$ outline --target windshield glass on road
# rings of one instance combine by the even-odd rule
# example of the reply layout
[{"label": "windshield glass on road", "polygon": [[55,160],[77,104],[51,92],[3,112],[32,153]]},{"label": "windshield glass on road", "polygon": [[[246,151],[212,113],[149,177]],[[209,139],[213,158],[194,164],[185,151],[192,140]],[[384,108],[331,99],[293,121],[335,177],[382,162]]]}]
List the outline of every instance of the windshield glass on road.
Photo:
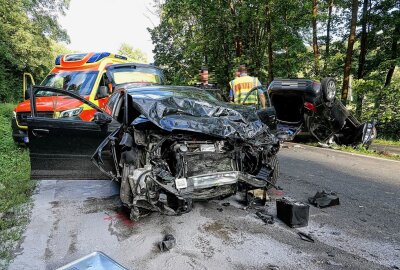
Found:
[{"label": "windshield glass on road", "polygon": [[[41,85],[43,86],[47,86],[61,89],[74,92],[81,95],[89,95],[92,89],[98,75],[98,71],[67,71],[49,74],[44,80]],[[52,92],[41,91],[36,95],[41,96],[45,96],[54,95],[54,93]]]},{"label": "windshield glass on road", "polygon": [[161,71],[155,68],[143,67],[121,67],[110,70],[115,83],[118,85],[126,83],[143,83],[160,84],[164,84],[164,79]]}]

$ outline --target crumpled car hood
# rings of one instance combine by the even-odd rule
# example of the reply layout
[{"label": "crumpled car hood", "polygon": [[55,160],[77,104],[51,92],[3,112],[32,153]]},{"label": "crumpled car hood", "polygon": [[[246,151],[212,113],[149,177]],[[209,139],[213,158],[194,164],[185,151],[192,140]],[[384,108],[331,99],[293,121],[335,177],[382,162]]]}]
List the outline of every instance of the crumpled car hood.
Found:
[{"label": "crumpled car hood", "polygon": [[157,126],[164,130],[169,131],[180,130],[200,133],[218,137],[245,140],[256,140],[260,143],[270,142],[275,138],[270,132],[268,126],[261,122],[257,115],[255,108],[236,105],[221,102],[208,97],[206,92],[200,94],[198,89],[186,88],[191,91],[184,90],[180,90],[178,95],[173,95],[177,93],[173,88],[168,96],[169,88],[151,88],[132,91],[129,93],[133,99],[133,105],[142,115],[133,121],[132,125],[136,126],[144,122],[150,121]]}]

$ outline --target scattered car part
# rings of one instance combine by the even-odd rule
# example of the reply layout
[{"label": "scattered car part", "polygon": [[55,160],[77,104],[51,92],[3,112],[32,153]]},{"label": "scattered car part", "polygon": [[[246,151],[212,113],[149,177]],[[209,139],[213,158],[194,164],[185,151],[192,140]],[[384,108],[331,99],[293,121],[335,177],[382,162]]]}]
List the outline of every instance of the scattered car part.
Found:
[{"label": "scattered car part", "polygon": [[315,242],[313,238],[312,238],[310,234],[305,234],[307,233],[301,232],[299,230],[298,234],[302,240],[309,242],[315,243],[313,242]]},{"label": "scattered car part", "polygon": [[274,224],[274,217],[272,215],[268,214],[266,210],[259,210],[261,211],[257,211],[256,214],[259,218],[267,224]]},{"label": "scattered car part", "polygon": [[70,263],[57,269],[58,270],[77,270],[96,269],[119,270],[129,270],[118,263],[102,252],[98,251],[96,251]]},{"label": "scattered car part", "polygon": [[323,208],[340,204],[339,198],[336,193],[332,192],[320,191],[322,192],[318,192],[312,197],[308,198],[309,203],[319,208]]},{"label": "scattered car part", "polygon": [[290,198],[284,197],[284,198],[276,200],[277,213],[277,217],[290,227],[294,228],[299,227],[303,227],[308,225],[309,213],[309,205],[305,204],[301,202],[298,202]]},{"label": "scattered car part", "polygon": [[176,244],[176,240],[173,235],[169,234],[166,234],[164,238],[159,244],[160,252],[161,250],[163,252],[168,251],[173,248]]}]

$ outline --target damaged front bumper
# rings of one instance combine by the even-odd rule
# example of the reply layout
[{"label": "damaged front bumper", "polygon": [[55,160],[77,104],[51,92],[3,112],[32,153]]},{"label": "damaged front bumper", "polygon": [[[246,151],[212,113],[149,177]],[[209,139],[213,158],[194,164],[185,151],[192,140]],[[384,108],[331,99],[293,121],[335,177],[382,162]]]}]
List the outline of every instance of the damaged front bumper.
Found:
[{"label": "damaged front bumper", "polygon": [[[192,187],[192,190],[188,190],[193,200],[206,200],[221,197],[228,196],[234,194],[237,190],[239,184],[244,184],[249,189],[266,188],[270,183],[266,180],[258,179],[254,176],[238,171],[230,171],[226,172],[219,172],[200,175],[190,177],[185,179],[188,187]],[[177,188],[178,193],[183,192],[187,195],[188,194],[185,188],[181,189]],[[175,187],[180,187],[176,183],[182,181],[181,179],[175,179]]]},{"label": "damaged front bumper", "polygon": [[[150,212],[159,212],[170,215],[177,215],[188,212],[192,209],[192,205],[193,201],[198,201],[223,198],[234,194],[239,190],[266,189],[271,183],[266,179],[259,179],[255,176],[238,171],[215,172],[206,174],[193,176],[186,178],[176,178],[169,183],[162,183],[156,179],[152,166],[147,165],[146,167],[130,170],[128,181],[129,189],[133,192],[121,197],[123,203],[131,209],[130,219],[136,220]],[[126,185],[123,181],[122,186]],[[125,189],[122,187],[121,191]]]}]

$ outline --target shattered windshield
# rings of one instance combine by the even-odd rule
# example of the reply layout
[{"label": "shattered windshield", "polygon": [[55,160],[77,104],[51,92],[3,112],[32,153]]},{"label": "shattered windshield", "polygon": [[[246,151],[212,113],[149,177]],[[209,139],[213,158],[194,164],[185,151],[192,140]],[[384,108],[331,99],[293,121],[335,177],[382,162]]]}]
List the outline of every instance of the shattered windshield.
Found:
[{"label": "shattered windshield", "polygon": [[[80,95],[89,95],[92,89],[98,75],[98,71],[60,71],[62,72],[53,73],[48,75],[40,85],[45,86],[52,87],[74,92]],[[55,94],[52,92],[44,91],[40,91],[36,96],[50,96]]]},{"label": "shattered windshield", "polygon": [[115,83],[118,85],[126,83],[143,83],[160,84],[164,84],[164,79],[162,73],[159,69],[147,67],[142,67],[132,66],[130,67],[121,67],[110,70],[112,76]]},{"label": "shattered windshield", "polygon": [[148,89],[134,89],[129,91],[130,95],[135,98],[154,99],[161,99],[170,97],[189,98],[195,99],[207,102],[220,102],[216,97],[206,91],[200,90],[196,88],[152,88]]}]

